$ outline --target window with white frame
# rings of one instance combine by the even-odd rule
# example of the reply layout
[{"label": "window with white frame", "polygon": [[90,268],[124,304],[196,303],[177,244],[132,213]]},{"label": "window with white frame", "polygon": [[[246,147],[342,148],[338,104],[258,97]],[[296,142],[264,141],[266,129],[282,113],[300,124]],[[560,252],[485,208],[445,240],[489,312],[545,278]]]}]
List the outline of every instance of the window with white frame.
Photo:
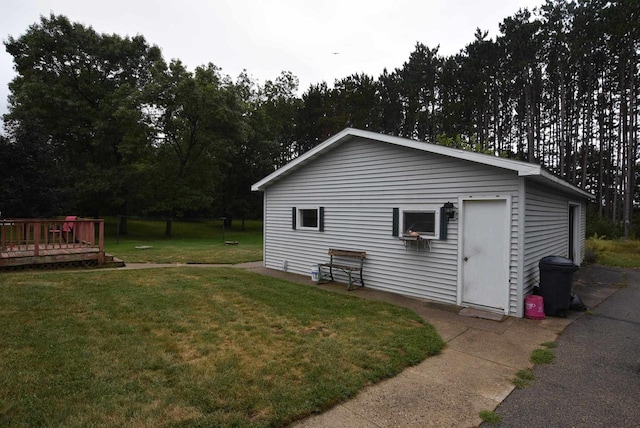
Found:
[{"label": "window with white frame", "polygon": [[323,231],[324,221],[324,207],[301,207],[295,208],[292,209],[292,229],[306,229]]}]

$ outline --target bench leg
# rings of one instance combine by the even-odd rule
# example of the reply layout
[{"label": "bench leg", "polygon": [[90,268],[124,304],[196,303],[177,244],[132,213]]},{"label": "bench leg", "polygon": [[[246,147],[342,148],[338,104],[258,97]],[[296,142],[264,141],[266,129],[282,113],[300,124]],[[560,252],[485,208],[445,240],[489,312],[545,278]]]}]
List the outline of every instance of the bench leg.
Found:
[{"label": "bench leg", "polygon": [[347,291],[349,291],[351,290],[352,280],[352,272],[350,271],[348,271],[348,286]]},{"label": "bench leg", "polygon": [[364,287],[363,277],[362,272],[362,270],[360,270],[360,282],[362,287]]}]

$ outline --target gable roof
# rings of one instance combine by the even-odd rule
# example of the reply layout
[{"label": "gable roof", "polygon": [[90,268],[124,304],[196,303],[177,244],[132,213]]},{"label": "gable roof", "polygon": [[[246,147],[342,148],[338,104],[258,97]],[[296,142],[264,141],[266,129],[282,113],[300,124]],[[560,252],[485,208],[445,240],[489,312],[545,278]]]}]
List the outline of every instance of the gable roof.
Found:
[{"label": "gable roof", "polygon": [[351,128],[346,128],[274,172],[251,186],[251,191],[263,191],[272,184],[307,164],[317,157],[341,144],[354,138],[362,138],[382,142],[435,154],[495,167],[512,171],[522,176],[582,198],[593,198],[593,195],[566,182],[545,170],[540,165],[493,156],[404,138]]}]

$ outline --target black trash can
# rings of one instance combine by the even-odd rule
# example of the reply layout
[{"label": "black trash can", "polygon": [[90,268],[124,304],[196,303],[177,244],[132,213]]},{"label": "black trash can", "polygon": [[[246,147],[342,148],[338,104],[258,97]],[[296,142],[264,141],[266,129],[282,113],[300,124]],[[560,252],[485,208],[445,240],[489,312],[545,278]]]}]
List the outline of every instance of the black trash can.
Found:
[{"label": "black trash can", "polygon": [[570,304],[573,274],[578,268],[570,259],[558,256],[548,256],[541,259],[539,263],[540,275],[540,284],[539,288],[540,294],[543,298],[544,313],[551,316],[566,317]]}]

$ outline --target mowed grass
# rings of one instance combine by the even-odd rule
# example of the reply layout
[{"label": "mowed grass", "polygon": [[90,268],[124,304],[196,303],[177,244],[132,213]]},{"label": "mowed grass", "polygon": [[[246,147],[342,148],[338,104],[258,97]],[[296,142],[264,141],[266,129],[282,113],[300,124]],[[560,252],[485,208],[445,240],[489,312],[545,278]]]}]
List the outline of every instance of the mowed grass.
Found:
[{"label": "mowed grass", "polygon": [[[105,251],[127,262],[136,263],[229,263],[234,264],[262,260],[262,221],[247,221],[243,232],[240,221],[234,221],[232,228],[225,228],[223,238],[222,221],[183,222],[177,221],[172,222],[172,237],[165,237],[165,222],[134,219],[128,219],[127,234],[116,237],[116,218],[105,219]],[[237,242],[237,245],[225,245],[225,241]],[[146,247],[141,249],[136,247]]]},{"label": "mowed grass", "polygon": [[597,256],[597,263],[611,266],[627,268],[640,268],[640,240],[610,240],[600,239],[592,237],[587,240],[586,245],[587,249],[595,252]]},{"label": "mowed grass", "polygon": [[283,426],[349,398],[367,385],[398,374],[402,369],[438,353],[444,344],[433,328],[412,312],[389,304],[336,294],[232,268],[183,267],[120,271],[4,273],[0,275],[0,426],[225,426],[250,427]]}]

